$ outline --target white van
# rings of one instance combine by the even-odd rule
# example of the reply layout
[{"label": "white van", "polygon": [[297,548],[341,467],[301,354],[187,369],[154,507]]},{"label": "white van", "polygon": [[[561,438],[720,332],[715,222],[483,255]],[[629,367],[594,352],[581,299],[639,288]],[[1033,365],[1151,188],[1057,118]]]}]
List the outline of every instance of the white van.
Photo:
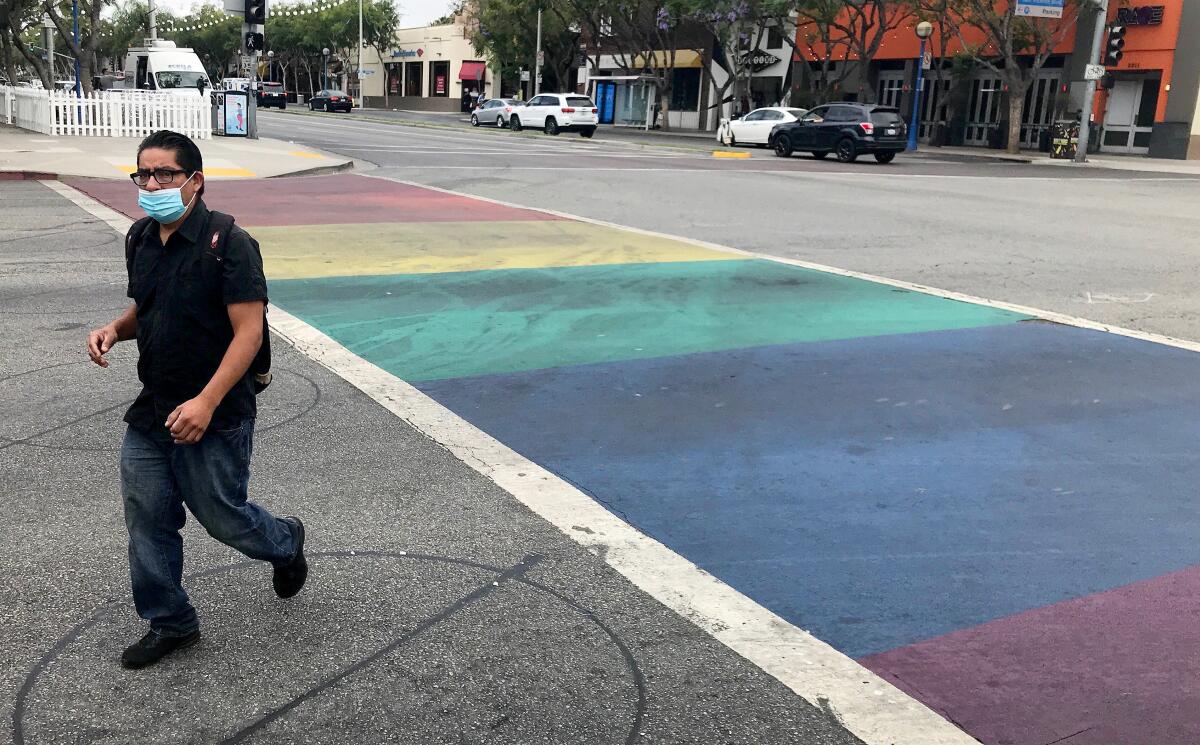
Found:
[{"label": "white van", "polygon": [[129,49],[125,62],[125,83],[117,88],[163,91],[183,95],[200,95],[202,90],[207,91],[212,88],[212,82],[193,49],[176,47],[174,41],[162,40],[148,41],[148,46]]}]

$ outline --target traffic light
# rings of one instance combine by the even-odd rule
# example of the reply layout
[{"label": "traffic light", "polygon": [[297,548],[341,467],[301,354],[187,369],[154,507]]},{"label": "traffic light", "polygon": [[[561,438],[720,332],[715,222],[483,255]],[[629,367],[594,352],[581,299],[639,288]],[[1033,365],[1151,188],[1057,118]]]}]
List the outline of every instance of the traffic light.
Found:
[{"label": "traffic light", "polygon": [[264,34],[260,32],[247,32],[245,35],[245,49],[248,54],[252,54],[258,52],[265,50],[265,41]]},{"label": "traffic light", "polygon": [[244,19],[247,24],[256,25],[264,24],[266,19],[267,5],[267,0],[245,0],[244,11]]},{"label": "traffic light", "polygon": [[1123,56],[1123,48],[1125,45],[1125,37],[1127,26],[1119,24],[1114,24],[1109,27],[1108,34],[1108,39],[1105,47],[1104,64],[1107,66],[1114,66],[1118,65]]}]

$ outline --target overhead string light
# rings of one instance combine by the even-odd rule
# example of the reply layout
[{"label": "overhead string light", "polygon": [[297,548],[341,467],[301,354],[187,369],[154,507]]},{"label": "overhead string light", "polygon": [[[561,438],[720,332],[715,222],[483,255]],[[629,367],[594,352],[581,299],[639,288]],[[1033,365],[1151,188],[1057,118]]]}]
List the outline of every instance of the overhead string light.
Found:
[{"label": "overhead string light", "polygon": [[[320,2],[310,7],[302,8],[281,8],[272,11],[271,16],[276,17],[295,17],[320,13],[346,4],[350,0],[337,0],[333,2]],[[189,21],[184,25],[176,25],[189,19],[179,19],[179,20],[168,18],[163,19],[167,31],[198,31],[222,25],[235,17],[231,16],[225,18],[219,18],[202,23]]]}]

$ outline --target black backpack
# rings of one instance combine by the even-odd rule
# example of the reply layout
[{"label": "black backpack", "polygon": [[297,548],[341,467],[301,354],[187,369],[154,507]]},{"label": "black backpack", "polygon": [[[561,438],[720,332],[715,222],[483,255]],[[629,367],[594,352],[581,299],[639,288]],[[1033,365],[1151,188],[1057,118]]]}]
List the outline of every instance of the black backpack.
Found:
[{"label": "black backpack", "polygon": [[[266,316],[267,311],[264,305],[262,343],[248,370],[254,375],[254,388],[256,394],[260,393],[272,383],[270,337]],[[234,226],[234,219],[231,215],[211,210],[209,220],[201,232],[201,236],[213,236],[208,249],[213,252],[217,258],[223,260],[229,236]],[[156,221],[149,216],[135,222],[127,234],[126,243],[127,255],[135,235],[139,242],[144,239],[148,231]]]}]

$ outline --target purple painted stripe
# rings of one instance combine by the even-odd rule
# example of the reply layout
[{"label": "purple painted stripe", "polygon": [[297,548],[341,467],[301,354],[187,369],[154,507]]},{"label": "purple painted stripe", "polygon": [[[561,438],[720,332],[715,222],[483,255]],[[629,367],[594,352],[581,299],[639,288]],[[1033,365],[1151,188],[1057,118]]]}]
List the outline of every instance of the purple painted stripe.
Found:
[{"label": "purple painted stripe", "polygon": [[863,664],[939,712],[988,745],[1038,745],[1059,741],[1068,745],[1189,745],[1200,743],[1200,566],[1101,593],[1048,606],[865,658]]}]

